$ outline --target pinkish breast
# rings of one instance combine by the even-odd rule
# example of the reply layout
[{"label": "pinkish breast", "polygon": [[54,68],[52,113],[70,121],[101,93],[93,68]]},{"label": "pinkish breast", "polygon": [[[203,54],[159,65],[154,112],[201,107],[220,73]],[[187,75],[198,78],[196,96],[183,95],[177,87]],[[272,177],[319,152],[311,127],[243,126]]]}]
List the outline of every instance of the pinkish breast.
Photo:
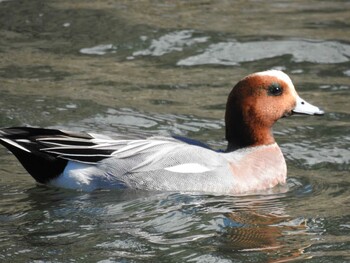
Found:
[{"label": "pinkish breast", "polygon": [[284,184],[286,181],[287,169],[284,157],[278,145],[275,142],[274,144],[262,146],[253,147],[242,150],[242,158],[229,162],[229,166],[235,181],[233,192],[236,193],[241,193],[258,191],[274,187],[279,184]]}]

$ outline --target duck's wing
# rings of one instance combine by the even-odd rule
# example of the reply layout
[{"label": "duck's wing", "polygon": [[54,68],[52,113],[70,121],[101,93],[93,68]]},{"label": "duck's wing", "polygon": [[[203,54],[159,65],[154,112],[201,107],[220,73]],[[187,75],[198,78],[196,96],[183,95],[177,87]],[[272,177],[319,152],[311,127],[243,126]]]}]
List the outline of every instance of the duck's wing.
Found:
[{"label": "duck's wing", "polygon": [[80,133],[70,132],[54,129],[47,129],[27,127],[13,127],[9,128],[4,128],[0,130],[0,143],[13,153],[29,173],[40,183],[45,183],[58,176],[62,173],[67,165],[68,161],[72,161],[89,164],[96,164],[103,160],[111,157],[124,158],[137,155],[141,152],[158,146],[167,142],[176,143],[184,143],[173,138],[157,137],[152,137],[148,139],[139,139],[132,140],[123,135],[116,135],[112,138],[108,136],[86,133]]},{"label": "duck's wing", "polygon": [[[152,137],[145,139],[126,140],[121,136],[112,137],[86,133],[75,133],[52,129],[20,127],[0,129],[0,142],[13,153],[32,177],[40,183],[51,183],[53,179],[60,178],[66,176],[80,177],[84,169],[89,167],[89,176],[94,176],[96,184],[92,189],[100,187],[102,181],[108,182],[108,188],[113,182],[122,183],[132,188],[147,189],[193,189],[193,185],[201,187],[215,186],[218,182],[214,177],[210,176],[217,167],[224,167],[224,160],[215,151],[199,146],[190,144],[171,137]],[[195,174],[195,184],[188,184],[188,174]]]},{"label": "duck's wing", "polygon": [[69,132],[53,129],[47,129],[27,127],[13,127],[11,128],[5,128],[0,130],[0,143],[1,143],[17,156],[16,154],[20,152],[25,152],[34,155],[41,155],[47,153],[55,157],[60,157],[60,154],[51,153],[47,150],[56,148],[60,149],[70,149],[72,155],[76,151],[81,152],[85,150],[87,156],[96,156],[95,162],[100,154],[106,155],[112,151],[100,149],[94,151],[94,147],[102,140],[107,138],[100,139],[86,133],[77,133]]},{"label": "duck's wing", "polygon": [[[13,127],[0,129],[0,143],[10,150],[17,158],[23,155],[42,156],[46,155],[50,157],[87,163],[94,164],[106,158],[112,157],[113,153],[125,147],[124,151],[135,149],[135,151],[141,151],[144,145],[152,146],[148,140],[140,139],[130,140],[127,136],[121,135],[114,135],[114,139],[108,136],[90,133],[76,133],[53,129],[47,129],[27,127]],[[175,141],[175,139],[162,137],[151,137],[150,140]]]}]

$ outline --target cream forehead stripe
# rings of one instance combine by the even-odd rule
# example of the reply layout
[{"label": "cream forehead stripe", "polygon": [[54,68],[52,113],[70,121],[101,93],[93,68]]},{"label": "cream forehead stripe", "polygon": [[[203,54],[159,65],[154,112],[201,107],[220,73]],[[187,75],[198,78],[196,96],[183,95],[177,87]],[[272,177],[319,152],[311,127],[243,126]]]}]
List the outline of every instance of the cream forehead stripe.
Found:
[{"label": "cream forehead stripe", "polygon": [[294,85],[291,80],[289,76],[283,72],[278,70],[266,70],[268,71],[259,72],[252,74],[255,75],[262,76],[266,76],[275,77],[285,82],[293,92],[297,96]]}]

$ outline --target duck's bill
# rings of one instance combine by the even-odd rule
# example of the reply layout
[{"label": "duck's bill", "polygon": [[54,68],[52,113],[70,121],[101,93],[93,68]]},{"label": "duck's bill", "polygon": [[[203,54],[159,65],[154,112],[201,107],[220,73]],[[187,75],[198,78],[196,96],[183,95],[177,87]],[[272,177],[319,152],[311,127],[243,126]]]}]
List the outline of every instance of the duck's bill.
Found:
[{"label": "duck's bill", "polygon": [[307,102],[298,96],[297,99],[295,108],[291,111],[295,114],[299,114],[314,115],[324,115],[324,111],[321,110],[317,107]]}]

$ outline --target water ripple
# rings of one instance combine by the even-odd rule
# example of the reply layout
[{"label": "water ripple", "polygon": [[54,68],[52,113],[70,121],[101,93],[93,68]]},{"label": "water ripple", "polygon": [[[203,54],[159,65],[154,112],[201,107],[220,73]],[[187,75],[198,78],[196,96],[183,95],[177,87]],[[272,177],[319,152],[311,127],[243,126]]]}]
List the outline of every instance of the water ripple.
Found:
[{"label": "water ripple", "polygon": [[102,44],[104,45],[99,45],[92,47],[88,48],[84,48],[80,49],[80,53],[90,55],[104,55],[110,52],[111,53],[115,53],[117,49],[113,44]]},{"label": "water ripple", "polygon": [[248,62],[287,55],[292,55],[292,60],[296,62],[327,63],[341,63],[349,61],[350,51],[350,45],[332,41],[322,42],[310,40],[284,40],[276,41],[237,42],[224,42],[212,44],[201,54],[188,57],[177,62],[177,65],[182,66],[190,66],[210,64],[227,65],[238,65],[243,62]]},{"label": "water ripple", "polygon": [[[304,141],[289,143],[283,143],[282,148],[285,153],[286,158],[302,165],[302,167],[309,168],[311,167],[330,166],[339,170],[345,170],[349,169],[350,161],[350,150],[344,144],[341,146],[334,145],[330,145],[327,143]],[[346,142],[346,140],[341,138],[337,138],[340,141]]]},{"label": "water ripple", "polygon": [[193,37],[194,31],[192,30],[184,30],[180,31],[171,32],[162,36],[158,39],[151,41],[151,45],[147,49],[134,52],[132,56],[160,56],[176,51],[176,52],[183,51],[183,47],[188,47],[198,43],[204,43],[208,41],[208,37],[204,36],[205,37]]}]

